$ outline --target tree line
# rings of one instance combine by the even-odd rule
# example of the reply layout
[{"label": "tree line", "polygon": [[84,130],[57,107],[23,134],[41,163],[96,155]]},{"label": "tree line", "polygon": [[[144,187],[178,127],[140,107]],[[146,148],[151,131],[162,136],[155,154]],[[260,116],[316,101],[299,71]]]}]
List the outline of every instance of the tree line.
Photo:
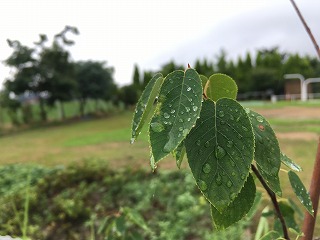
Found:
[{"label": "tree line", "polygon": [[[101,100],[117,105],[123,104],[130,107],[136,103],[141,93],[154,74],[153,71],[139,69],[138,65],[134,65],[132,83],[121,88],[116,85],[113,78],[114,68],[101,61],[73,61],[69,50],[75,42],[70,39],[70,35],[79,35],[77,27],[66,26],[60,33],[56,34],[50,42],[45,34],[39,34],[39,40],[35,42],[33,47],[28,47],[15,40],[8,40],[8,45],[13,49],[12,53],[3,63],[12,68],[14,73],[11,78],[6,79],[3,89],[0,93],[0,106],[6,109],[13,122],[17,121],[17,112],[22,110],[23,120],[26,124],[32,121],[30,104],[25,100],[36,99],[39,105],[39,113],[41,121],[47,121],[47,109],[54,106],[56,102],[60,102],[61,117],[65,118],[64,104],[69,101],[77,100],[79,108],[79,115],[84,116],[87,103],[89,99],[97,102]],[[277,47],[269,49],[260,49],[253,55],[249,53],[235,60],[229,59],[226,52],[222,50],[212,59],[197,59],[191,66],[196,69],[198,73],[207,76],[217,72],[224,73],[235,79],[239,89],[239,97],[244,99],[255,98],[257,92],[265,96],[272,94],[283,94],[285,83],[283,75],[287,73],[299,73],[307,77],[320,77],[320,64],[316,57],[281,52]],[[155,72],[161,72],[164,76],[177,69],[185,69],[186,67],[171,61],[163,65]],[[320,87],[316,85],[314,91],[320,92]]]}]

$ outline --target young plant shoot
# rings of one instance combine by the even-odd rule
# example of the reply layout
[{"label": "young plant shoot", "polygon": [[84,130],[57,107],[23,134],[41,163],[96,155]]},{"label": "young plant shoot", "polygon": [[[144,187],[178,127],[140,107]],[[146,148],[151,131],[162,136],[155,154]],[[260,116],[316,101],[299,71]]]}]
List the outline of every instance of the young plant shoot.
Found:
[{"label": "young plant shoot", "polygon": [[[139,100],[133,117],[131,143],[133,143],[139,135],[143,126],[151,115],[151,120],[149,124],[149,135],[151,154],[150,160],[151,168],[155,169],[158,162],[171,153],[175,158],[179,169],[185,154],[192,173],[199,189],[210,205],[214,224],[217,230],[225,229],[245,217],[254,203],[256,195],[256,182],[260,181],[270,197],[275,209],[274,213],[278,219],[272,232],[273,237],[289,239],[287,224],[295,221],[293,215],[282,213],[282,209],[277,198],[282,196],[282,192],[279,179],[279,171],[282,163],[289,168],[288,177],[294,191],[301,203],[309,213],[313,214],[312,204],[309,195],[295,171],[301,171],[300,167],[280,151],[279,144],[275,134],[267,120],[261,115],[241,105],[237,100],[237,85],[231,77],[223,74],[214,74],[208,78],[198,74],[193,68],[189,68],[184,71],[176,70],[164,77],[159,73],[154,76],[146,87]],[[293,209],[288,200],[285,204],[286,208]],[[295,232],[300,233],[300,229],[294,228]]]}]

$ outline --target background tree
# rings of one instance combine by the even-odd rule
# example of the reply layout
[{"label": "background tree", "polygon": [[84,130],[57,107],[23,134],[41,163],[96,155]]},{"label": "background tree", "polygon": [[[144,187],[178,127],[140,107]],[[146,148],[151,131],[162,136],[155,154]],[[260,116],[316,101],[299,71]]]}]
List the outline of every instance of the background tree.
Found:
[{"label": "background tree", "polygon": [[109,67],[105,67],[106,63],[105,62],[91,61],[83,61],[75,63],[75,73],[76,73],[75,77],[77,81],[77,92],[79,100],[79,109],[81,116],[84,116],[85,106],[88,99],[94,99],[96,103],[96,109],[97,105],[98,99],[111,100],[115,94],[115,90],[116,86],[115,86],[112,74],[113,74],[113,68]]}]

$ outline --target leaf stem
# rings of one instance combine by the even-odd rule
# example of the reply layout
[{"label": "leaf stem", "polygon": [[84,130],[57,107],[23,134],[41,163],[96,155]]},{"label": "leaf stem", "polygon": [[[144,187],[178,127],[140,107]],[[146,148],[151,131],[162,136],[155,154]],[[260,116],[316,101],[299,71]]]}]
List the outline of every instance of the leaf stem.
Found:
[{"label": "leaf stem", "polygon": [[275,193],[271,190],[265,181],[256,167],[252,164],[251,163],[251,168],[267,192],[270,197],[275,209],[277,215],[279,219],[282,226],[283,234],[285,239],[290,240],[287,229],[285,221],[283,216],[280,210]]}]

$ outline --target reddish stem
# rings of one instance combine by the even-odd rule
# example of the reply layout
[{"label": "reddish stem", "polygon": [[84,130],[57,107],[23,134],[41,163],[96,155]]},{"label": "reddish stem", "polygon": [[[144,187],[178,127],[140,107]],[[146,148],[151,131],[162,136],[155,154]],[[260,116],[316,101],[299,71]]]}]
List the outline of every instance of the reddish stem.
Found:
[{"label": "reddish stem", "polygon": [[320,191],[320,142],[320,138],[319,136],[318,147],[315,161],[313,173],[311,181],[310,191],[310,195],[313,206],[314,212],[314,217],[307,212],[306,211],[305,216],[303,226],[303,231],[304,235],[303,240],[312,240],[316,221],[319,201]]}]

